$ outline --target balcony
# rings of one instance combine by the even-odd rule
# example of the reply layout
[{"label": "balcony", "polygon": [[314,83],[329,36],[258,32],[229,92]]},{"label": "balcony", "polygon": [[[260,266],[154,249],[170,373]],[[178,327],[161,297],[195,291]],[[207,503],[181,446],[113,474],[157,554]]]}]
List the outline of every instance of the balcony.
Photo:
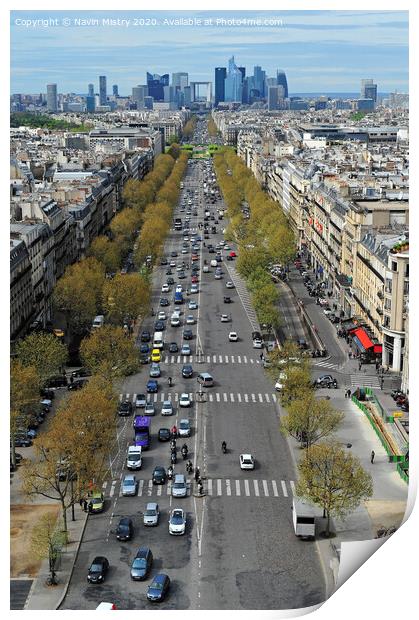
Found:
[{"label": "balcony", "polygon": [[383,316],[383,311],[381,307],[376,307],[376,311],[379,315]]},{"label": "balcony", "polygon": [[381,290],[377,292],[377,297],[382,300],[384,299],[384,294],[382,290]]}]

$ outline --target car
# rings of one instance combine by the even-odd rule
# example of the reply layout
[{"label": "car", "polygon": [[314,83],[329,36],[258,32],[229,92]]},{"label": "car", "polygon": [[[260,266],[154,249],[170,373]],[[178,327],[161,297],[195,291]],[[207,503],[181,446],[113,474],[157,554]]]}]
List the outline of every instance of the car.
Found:
[{"label": "car", "polygon": [[178,433],[179,437],[189,437],[191,433],[191,429],[189,420],[187,419],[181,419],[179,422],[178,429]]},{"label": "car", "polygon": [[172,315],[170,322],[171,326],[175,327],[180,326],[180,318],[178,314],[174,314],[176,315]]},{"label": "car", "polygon": [[169,525],[169,534],[174,535],[184,535],[186,528],[186,516],[184,510],[180,508],[175,508],[170,512]]},{"label": "car", "polygon": [[170,267],[168,267],[165,272],[166,275],[172,275],[172,271]]},{"label": "car", "polygon": [[186,340],[191,340],[193,337],[193,333],[191,329],[185,329],[183,332],[183,339]]},{"label": "car", "polygon": [[155,575],[152,582],[148,587],[147,594],[147,599],[152,602],[160,602],[164,600],[169,590],[170,586],[170,579],[167,574],[160,573]]},{"label": "car", "polygon": [[44,387],[52,389],[63,387],[67,387],[68,381],[66,376],[64,375],[58,375],[49,378],[46,383]]},{"label": "car", "polygon": [[191,405],[191,401],[190,397],[188,393],[183,393],[180,395],[179,402],[179,406],[182,407],[188,407]]},{"label": "car", "polygon": [[134,530],[132,519],[128,517],[123,517],[119,520],[116,531],[116,536],[117,540],[125,542],[132,539]]},{"label": "car", "polygon": [[175,474],[172,486],[172,497],[186,497],[187,493],[187,485],[185,476],[182,474]]},{"label": "car", "polygon": [[221,322],[229,322],[230,320],[230,316],[227,314],[221,314],[220,318]]},{"label": "car", "polygon": [[185,378],[189,378],[193,377],[193,368],[191,364],[184,364],[182,368],[182,377]]},{"label": "car", "polygon": [[82,367],[74,371],[72,371],[71,376],[75,378],[77,378],[91,376],[91,374],[92,374],[90,370],[84,367]]},{"label": "car", "polygon": [[148,344],[144,343],[140,345],[140,353],[142,354],[146,353],[149,354],[150,352],[150,346]]},{"label": "car", "polygon": [[235,251],[230,251],[229,255],[231,258],[235,258],[237,255]]},{"label": "car", "polygon": [[161,321],[165,321],[167,318],[166,312],[164,311],[159,311],[158,316],[158,320]]},{"label": "car", "polygon": [[183,265],[179,265],[176,267],[176,271],[179,272],[180,272],[184,271],[184,267]]},{"label": "car", "polygon": [[166,298],[161,298],[159,303],[161,307],[166,307],[170,305],[170,303],[168,299]]},{"label": "car", "polygon": [[172,277],[168,277],[166,281],[167,285],[170,286],[174,284],[174,278]]},{"label": "car", "polygon": [[235,288],[234,287],[234,286],[233,282],[229,281],[227,281],[226,284],[226,288],[231,289]]},{"label": "car", "polygon": [[221,273],[217,272],[215,272],[214,275],[214,279],[222,279],[222,277]]},{"label": "car", "polygon": [[155,332],[159,332],[164,331],[165,327],[165,325],[164,321],[159,320],[155,322],[154,330]]},{"label": "car", "polygon": [[174,411],[173,406],[170,400],[165,400],[162,405],[161,413],[164,417],[165,416],[173,415]]},{"label": "car", "polygon": [[166,283],[162,285],[161,290],[162,293],[168,293],[170,290],[169,284]]},{"label": "car", "polygon": [[323,312],[326,316],[328,316],[332,314],[332,309],[329,307],[328,307],[324,309]]},{"label": "car", "polygon": [[199,288],[198,284],[191,284],[190,293],[193,294],[197,294],[199,292]]},{"label": "car", "polygon": [[308,345],[306,341],[304,339],[300,339],[297,341],[297,345],[299,349],[308,349]]},{"label": "car", "polygon": [[144,409],[144,415],[147,416],[154,416],[156,412],[156,409],[154,403],[150,401],[148,401]]},{"label": "car", "polygon": [[232,301],[230,297],[229,296],[225,296],[223,297],[224,303],[231,303]]},{"label": "car", "polygon": [[140,393],[136,395],[135,403],[135,407],[138,408],[145,408],[147,402],[145,394],[141,393]]},{"label": "car", "polygon": [[163,484],[166,482],[166,478],[167,476],[165,468],[161,466],[156,466],[153,471],[152,476],[152,480],[153,484]]},{"label": "car", "polygon": [[181,292],[181,293],[183,292],[183,288],[181,284],[180,284],[176,285],[175,293],[176,292]]},{"label": "car", "polygon": [[238,342],[238,336],[237,332],[233,331],[232,330],[229,334],[228,338],[230,342]]},{"label": "car", "polygon": [[180,271],[178,274],[178,279],[185,279],[186,277],[186,275],[184,271]]},{"label": "car", "polygon": [[240,468],[243,470],[253,470],[255,465],[254,459],[252,455],[247,453],[248,454],[240,454]]},{"label": "car", "polygon": [[191,349],[189,344],[183,344],[180,351],[181,355],[187,355],[185,356],[191,355]]},{"label": "car", "polygon": [[143,330],[141,333],[141,342],[147,343],[150,342],[151,338],[151,335],[149,331]]},{"label": "car", "polygon": [[145,580],[149,573],[151,569],[153,561],[153,556],[151,551],[147,546],[139,548],[131,566],[130,573],[132,579],[140,581]]},{"label": "car", "polygon": [[191,278],[191,283],[195,284],[198,283],[199,279],[197,275],[193,275]]},{"label": "car", "polygon": [[196,301],[192,300],[190,300],[188,306],[189,310],[194,310],[198,308],[198,305]]},{"label": "car", "polygon": [[19,433],[14,436],[14,443],[15,447],[28,447],[32,446],[33,442],[31,438],[26,434]]},{"label": "car", "polygon": [[131,416],[133,411],[133,407],[132,402],[128,401],[123,401],[119,404],[118,411],[118,415],[122,417],[129,416]]},{"label": "car", "polygon": [[322,375],[315,380],[316,384],[325,384],[330,383],[334,381],[334,377],[331,375]]},{"label": "car", "polygon": [[128,474],[124,476],[121,487],[123,496],[135,496],[137,493],[137,481],[135,475],[131,474]]},{"label": "car", "polygon": [[159,522],[159,516],[160,516],[158,503],[153,502],[147,503],[147,505],[143,515],[143,524],[146,526],[157,526]]},{"label": "car", "polygon": [[147,382],[146,389],[147,393],[157,393],[158,391],[158,383],[156,380],[152,379],[151,379]]},{"label": "car", "polygon": [[103,583],[105,579],[107,573],[109,569],[109,562],[106,557],[102,556],[96,556],[92,562],[89,568],[87,578],[88,583]]},{"label": "car", "polygon": [[178,254],[177,253],[176,251],[172,251],[170,255],[171,257],[176,258]]},{"label": "car", "polygon": [[151,356],[151,360],[152,362],[159,363],[161,360],[161,350],[156,348],[152,350]]},{"label": "car", "polygon": [[101,513],[104,509],[104,497],[102,491],[92,491],[87,497],[89,513]]},{"label": "car", "polygon": [[81,389],[86,385],[87,381],[87,379],[83,379],[73,380],[73,377],[70,377],[70,382],[67,386],[67,390],[69,391],[73,391]]},{"label": "car", "polygon": [[187,315],[186,318],[186,323],[187,325],[191,325],[195,324],[195,317],[192,315]]},{"label": "car", "polygon": [[186,254],[188,253],[188,249],[184,247],[185,248],[182,248],[181,252],[182,254]]},{"label": "car", "polygon": [[159,363],[153,362],[150,367],[150,371],[149,373],[150,377],[155,378],[157,378],[161,376],[161,371]]},{"label": "car", "polygon": [[170,440],[171,438],[171,433],[170,429],[166,428],[160,428],[158,432],[158,441],[165,442]]},{"label": "car", "polygon": [[169,352],[172,353],[177,353],[179,349],[177,343],[175,342],[171,342],[169,345]]}]

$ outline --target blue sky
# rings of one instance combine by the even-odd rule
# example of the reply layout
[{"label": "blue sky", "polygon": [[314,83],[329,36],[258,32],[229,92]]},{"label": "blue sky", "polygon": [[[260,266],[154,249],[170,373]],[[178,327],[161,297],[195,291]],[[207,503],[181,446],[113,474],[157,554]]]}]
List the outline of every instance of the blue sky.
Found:
[{"label": "blue sky", "polygon": [[[290,93],[297,92],[358,92],[361,78],[374,78],[381,92],[408,91],[408,11],[152,11],[122,11],[11,11],[11,92],[31,93],[46,92],[46,83],[57,82],[59,92],[86,92],[88,83],[93,82],[98,92],[98,76],[104,74],[108,79],[108,93],[114,83],[118,84],[120,94],[130,94],[132,86],[145,83],[146,70],[156,73],[187,71],[192,81],[213,80],[214,66],[226,66],[229,55],[234,54],[238,65],[245,66],[251,75],[255,64],[261,65],[269,77],[275,75],[276,68],[283,68],[287,74]],[[161,20],[181,17],[202,19],[233,18],[276,18],[283,21],[280,26],[164,26]],[[131,20],[130,26],[75,26],[74,18]],[[58,19],[60,25],[28,27],[18,24],[17,20],[34,20],[47,18]],[[133,18],[156,19],[160,25],[134,26]],[[63,18],[69,19],[69,26],[62,25]]]}]

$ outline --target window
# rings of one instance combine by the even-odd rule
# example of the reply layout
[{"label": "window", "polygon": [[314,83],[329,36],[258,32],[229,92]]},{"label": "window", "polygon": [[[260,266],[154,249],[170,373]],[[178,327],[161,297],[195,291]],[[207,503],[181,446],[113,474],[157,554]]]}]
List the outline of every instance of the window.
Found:
[{"label": "window", "polygon": [[384,302],[384,307],[385,309],[390,311],[391,309],[391,299],[387,298],[386,298]]},{"label": "window", "polygon": [[396,272],[397,270],[397,262],[393,261],[392,260],[391,269],[392,271]]},{"label": "window", "polygon": [[403,291],[404,295],[410,294],[409,293],[409,281],[404,281]]}]

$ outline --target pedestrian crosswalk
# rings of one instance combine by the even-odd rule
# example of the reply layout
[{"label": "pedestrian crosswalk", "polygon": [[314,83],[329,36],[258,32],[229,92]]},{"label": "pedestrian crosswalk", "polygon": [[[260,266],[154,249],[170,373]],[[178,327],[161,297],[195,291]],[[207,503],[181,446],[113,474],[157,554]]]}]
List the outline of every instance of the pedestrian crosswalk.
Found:
[{"label": "pedestrian crosswalk", "polygon": [[[208,496],[213,497],[250,497],[265,498],[270,497],[277,498],[294,496],[296,492],[294,481],[290,480],[242,479],[209,478],[202,481],[204,493]],[[142,497],[157,497],[170,496],[172,489],[172,480],[163,485],[154,485],[152,479],[139,479],[137,487],[137,496]],[[122,487],[119,483],[119,489],[117,489],[118,480],[106,481],[103,485],[103,491],[106,496],[109,487],[108,497],[112,498],[116,495],[122,497]],[[194,483],[192,478],[187,479],[188,494],[192,494]]]},{"label": "pedestrian crosswalk", "polygon": [[[277,394],[273,393],[251,393],[205,392],[205,398],[207,402],[227,403],[240,404],[244,403],[249,404],[270,404],[278,402]],[[179,401],[180,393],[176,392],[148,394],[146,396],[147,400],[154,403],[162,403],[167,400],[175,403]],[[135,403],[138,394],[122,393],[119,396],[119,401],[122,401]],[[190,400],[193,401],[194,393],[189,393]]]},{"label": "pedestrian crosswalk", "polygon": [[166,355],[159,363],[166,364],[206,363],[209,364],[261,364],[261,358],[257,359],[243,355],[222,355],[218,354],[208,355],[203,354],[201,355]]},{"label": "pedestrian crosswalk", "polygon": [[371,375],[365,375],[361,373],[357,375],[350,375],[351,381],[351,387],[370,387],[379,389],[381,387],[380,380],[377,376]]},{"label": "pedestrian crosswalk", "polygon": [[340,367],[336,364],[330,362],[324,361],[317,361],[312,363],[313,367],[314,366],[331,369],[332,370],[339,370]]}]

